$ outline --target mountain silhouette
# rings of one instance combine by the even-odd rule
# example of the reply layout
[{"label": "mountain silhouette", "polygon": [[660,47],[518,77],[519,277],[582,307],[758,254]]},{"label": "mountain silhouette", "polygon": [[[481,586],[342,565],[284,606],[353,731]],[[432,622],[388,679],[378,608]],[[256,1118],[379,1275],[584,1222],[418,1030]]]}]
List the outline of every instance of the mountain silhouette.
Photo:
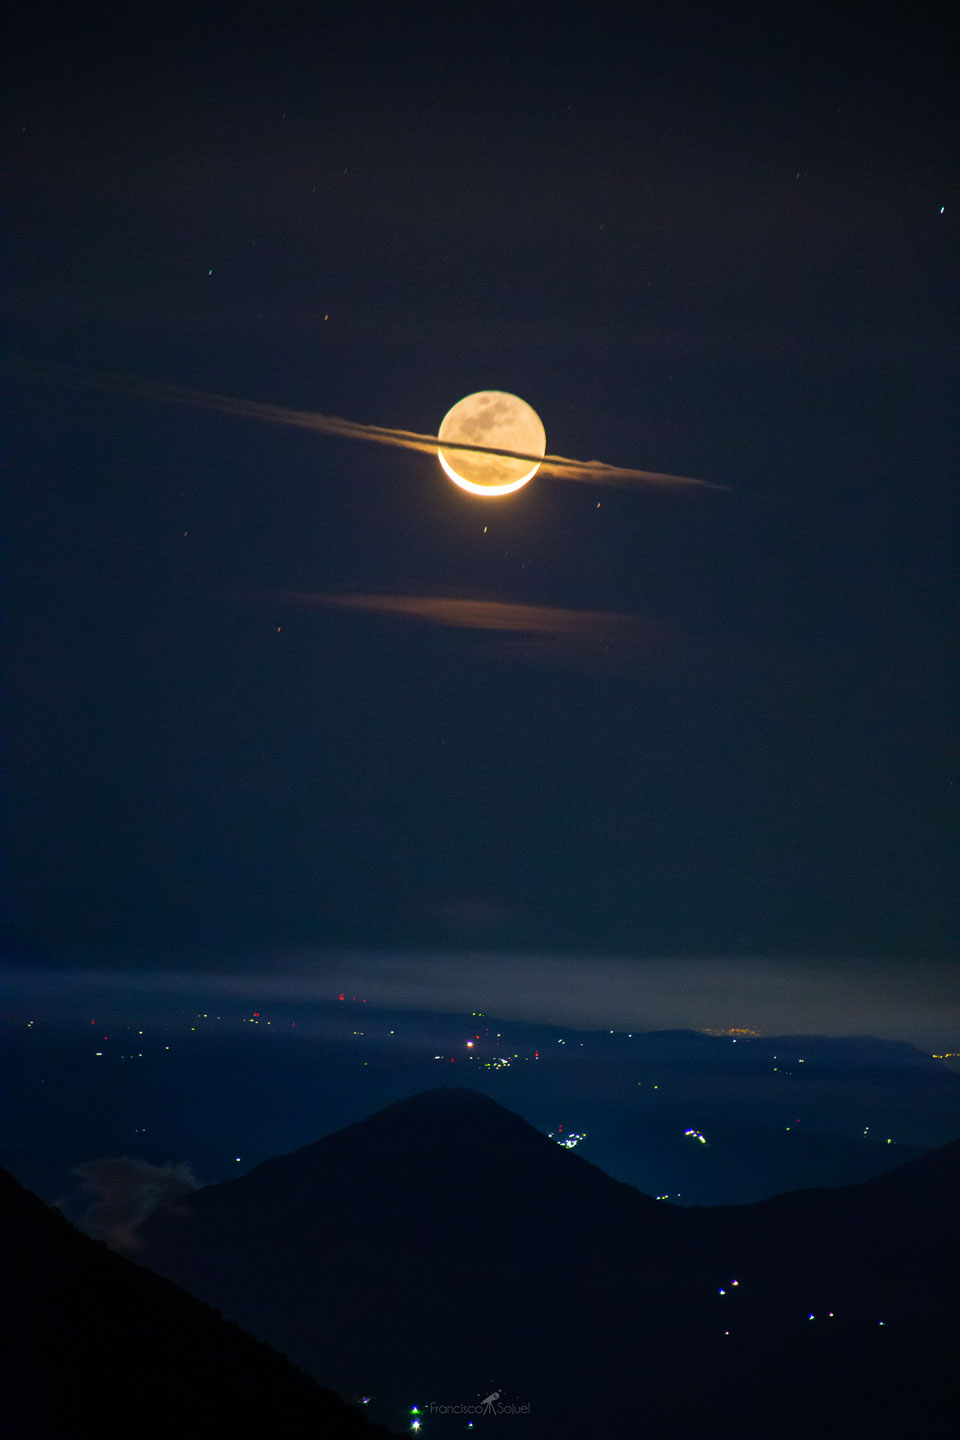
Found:
[{"label": "mountain silhouette", "polygon": [[750,1206],[682,1209],[664,1204],[610,1178],[477,1091],[442,1089],[407,1099],[293,1154],[268,1161],[243,1177],[196,1191],[143,1225],[141,1259],[283,1351],[299,1366],[347,1393],[374,1391],[394,1424],[411,1404],[465,1405],[494,1390],[532,1408],[521,1420],[527,1440],[587,1433],[611,1437],[794,1436],[908,1433],[944,1399],[944,1377],[956,1326],[950,1294],[957,1268],[951,1208],[956,1200],[960,1144],[945,1147],[871,1181],[843,1189],[797,1192]]},{"label": "mountain silhouette", "polygon": [[66,1440],[72,1436],[94,1435],[106,1440],[149,1440],[254,1433],[325,1440],[387,1440],[390,1433],[300,1371],[274,1349],[241,1330],[195,1298],[86,1236],[0,1169],[0,1200],[4,1222],[4,1337],[0,1432],[10,1440]]}]

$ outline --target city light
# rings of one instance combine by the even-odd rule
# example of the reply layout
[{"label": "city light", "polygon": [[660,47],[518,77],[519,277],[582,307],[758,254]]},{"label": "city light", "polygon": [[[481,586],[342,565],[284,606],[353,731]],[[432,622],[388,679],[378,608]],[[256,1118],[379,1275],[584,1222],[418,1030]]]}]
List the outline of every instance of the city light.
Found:
[{"label": "city light", "polygon": [[581,1142],[586,1139],[586,1132],[575,1132],[569,1131],[564,1135],[560,1126],[557,1132],[549,1132],[549,1138],[553,1139],[557,1144],[564,1148],[573,1150]]}]

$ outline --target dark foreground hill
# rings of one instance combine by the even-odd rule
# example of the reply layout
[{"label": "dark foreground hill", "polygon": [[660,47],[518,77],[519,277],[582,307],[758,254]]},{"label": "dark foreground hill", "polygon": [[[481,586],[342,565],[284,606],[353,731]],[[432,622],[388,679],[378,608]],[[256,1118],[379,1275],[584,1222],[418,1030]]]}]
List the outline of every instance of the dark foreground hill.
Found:
[{"label": "dark foreground hill", "polygon": [[81,1435],[109,1440],[254,1434],[324,1440],[388,1440],[388,1433],[297,1369],[281,1355],[166,1280],[139,1267],[75,1230],[67,1221],[0,1170],[4,1252],[1,1433],[10,1440],[68,1440]]},{"label": "dark foreground hill", "polygon": [[444,1089],[403,1101],[296,1154],[272,1160],[239,1179],[198,1191],[143,1227],[144,1259],[345,1392],[372,1391],[393,1421],[416,1402],[438,1435],[463,1429],[427,1406],[471,1404],[495,1390],[530,1413],[475,1421],[475,1434],[507,1426],[527,1440],[581,1436],[725,1437],[907,1435],[942,1408],[956,1330],[952,1294],[956,1281],[955,1207],[960,1145],[946,1147],[881,1178],[842,1190],[800,1192],[751,1206],[686,1210],[664,1205],[608,1177],[478,1092]]}]

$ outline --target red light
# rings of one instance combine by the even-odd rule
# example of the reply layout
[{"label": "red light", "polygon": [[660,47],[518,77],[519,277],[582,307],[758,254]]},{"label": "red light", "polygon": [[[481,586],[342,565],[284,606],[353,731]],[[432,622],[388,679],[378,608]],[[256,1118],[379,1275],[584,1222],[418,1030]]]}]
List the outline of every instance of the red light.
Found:
[{"label": "red light", "polygon": [[340,1001],[344,1001],[345,998],[344,993],[341,992],[338,998]]},{"label": "red light", "polygon": [[254,1018],[259,1018],[259,1016],[260,1012],[253,1012],[254,1014]]}]

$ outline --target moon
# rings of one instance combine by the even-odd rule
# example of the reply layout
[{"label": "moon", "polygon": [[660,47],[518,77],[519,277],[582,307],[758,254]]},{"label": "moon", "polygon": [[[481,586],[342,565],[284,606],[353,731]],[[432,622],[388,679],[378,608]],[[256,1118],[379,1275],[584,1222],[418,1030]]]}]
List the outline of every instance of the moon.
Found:
[{"label": "moon", "polygon": [[[531,406],[514,394],[487,390],[470,394],[456,403],[446,414],[439,428],[438,440],[453,444],[476,445],[542,457],[545,452],[546,439],[543,423]],[[472,494],[490,497],[501,496],[515,492],[531,480],[541,466],[539,461],[531,466],[529,459],[518,459],[513,456],[483,454],[462,450],[445,453],[441,445],[437,452],[440,465],[454,483]]]}]

